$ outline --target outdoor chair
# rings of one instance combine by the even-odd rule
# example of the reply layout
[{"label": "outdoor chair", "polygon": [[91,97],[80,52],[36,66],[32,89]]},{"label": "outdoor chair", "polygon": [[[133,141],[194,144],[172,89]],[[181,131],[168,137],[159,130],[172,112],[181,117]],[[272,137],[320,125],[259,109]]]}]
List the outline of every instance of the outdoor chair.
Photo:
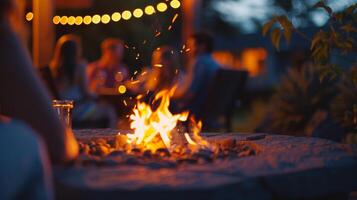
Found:
[{"label": "outdoor chair", "polygon": [[[206,131],[211,131],[224,128],[228,132],[232,132],[232,117],[234,113],[237,103],[240,99],[242,93],[244,89],[248,74],[247,71],[237,70],[220,69],[217,73],[215,77],[212,81],[208,89],[206,98],[198,114],[199,119],[203,120],[203,129]],[[219,122],[223,117],[224,123]]]}]

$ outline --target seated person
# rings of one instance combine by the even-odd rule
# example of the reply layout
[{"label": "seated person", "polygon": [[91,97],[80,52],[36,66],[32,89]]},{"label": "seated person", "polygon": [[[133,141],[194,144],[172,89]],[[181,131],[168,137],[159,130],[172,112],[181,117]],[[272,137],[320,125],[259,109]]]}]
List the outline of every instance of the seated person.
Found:
[{"label": "seated person", "polygon": [[198,114],[200,108],[204,101],[210,83],[213,79],[216,73],[220,67],[214,60],[211,55],[213,48],[213,38],[209,34],[203,33],[195,33],[188,41],[188,47],[190,50],[188,54],[188,67],[186,75],[182,77],[179,84],[174,96],[177,100],[177,102],[181,102],[182,109],[186,109],[190,110],[192,114]]},{"label": "seated person", "polygon": [[[178,66],[179,64],[176,51],[171,47],[167,46],[163,46],[158,48],[154,51],[152,55],[151,68],[147,68],[143,70],[141,74],[138,74],[137,79],[133,81],[128,81],[126,84],[129,89],[134,92],[143,94],[149,91],[154,94],[160,91],[165,89],[169,89],[175,86],[177,82]],[[131,82],[134,82],[139,81],[135,84],[131,84]]]},{"label": "seated person", "polygon": [[51,71],[55,81],[59,95],[61,100],[75,100],[75,105],[73,111],[73,121],[78,122],[89,121],[94,122],[104,120],[108,121],[108,126],[115,129],[116,123],[116,115],[114,109],[108,105],[103,103],[98,103],[94,100],[94,96],[88,90],[88,83],[85,71],[85,66],[81,54],[80,41],[78,37],[74,35],[64,35],[58,40],[53,58],[50,65]]},{"label": "seated person", "polygon": [[45,146],[42,139],[29,127],[25,124],[19,121],[6,119],[5,117],[0,116],[0,130],[2,139],[0,141],[0,152],[3,152],[0,158],[0,199],[53,199],[52,176],[48,158]]},{"label": "seated person", "polygon": [[0,159],[0,199],[53,199],[52,186],[52,180],[48,157],[53,164],[59,164],[70,161],[78,156],[78,144],[72,132],[65,128],[52,108],[49,95],[36,74],[31,62],[29,55],[14,32],[9,21],[9,15],[18,13],[13,11],[15,2],[8,0],[2,0],[0,3],[0,116],[0,129],[1,137],[0,150],[1,154]]},{"label": "seated person", "polygon": [[95,92],[100,92],[100,90],[111,89],[116,89],[119,85],[121,83],[127,79],[129,75],[127,67],[123,62],[124,50],[124,43],[118,39],[110,38],[103,41],[101,45],[102,55],[99,60],[89,64],[87,68],[87,74],[89,81],[89,87],[90,91]]}]

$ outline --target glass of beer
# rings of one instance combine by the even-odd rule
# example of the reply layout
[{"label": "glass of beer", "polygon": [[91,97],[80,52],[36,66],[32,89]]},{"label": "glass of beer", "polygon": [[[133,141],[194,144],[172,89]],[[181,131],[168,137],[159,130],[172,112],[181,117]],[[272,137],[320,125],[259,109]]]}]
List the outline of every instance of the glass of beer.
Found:
[{"label": "glass of beer", "polygon": [[52,105],[55,111],[58,115],[60,119],[64,124],[67,128],[71,129],[72,127],[72,111],[74,106],[74,102],[71,100],[53,100],[52,103]]}]

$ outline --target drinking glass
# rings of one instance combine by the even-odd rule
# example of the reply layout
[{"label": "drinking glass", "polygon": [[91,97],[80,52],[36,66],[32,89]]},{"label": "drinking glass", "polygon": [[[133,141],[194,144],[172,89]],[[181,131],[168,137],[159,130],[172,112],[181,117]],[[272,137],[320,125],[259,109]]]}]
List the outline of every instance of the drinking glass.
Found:
[{"label": "drinking glass", "polygon": [[58,115],[60,119],[64,124],[67,128],[71,129],[72,127],[72,111],[74,106],[74,102],[71,100],[53,100],[52,103],[52,105],[55,111]]}]

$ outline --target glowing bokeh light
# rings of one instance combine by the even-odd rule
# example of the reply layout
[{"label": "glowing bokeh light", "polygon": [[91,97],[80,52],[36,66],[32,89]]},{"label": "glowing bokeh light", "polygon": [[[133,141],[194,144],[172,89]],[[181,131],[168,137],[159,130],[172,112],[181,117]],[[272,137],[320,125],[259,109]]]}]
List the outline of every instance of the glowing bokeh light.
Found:
[{"label": "glowing bokeh light", "polygon": [[121,94],[124,94],[126,91],[126,87],[124,85],[120,85],[118,88],[118,92]]},{"label": "glowing bokeh light", "polygon": [[81,16],[77,16],[75,19],[75,24],[77,25],[81,25],[83,22],[83,18]]},{"label": "glowing bokeh light", "polygon": [[166,3],[160,2],[162,3],[157,4],[157,10],[160,12],[165,12],[167,9],[168,8]]},{"label": "glowing bokeh light", "polygon": [[146,6],[144,11],[146,11],[144,12],[148,15],[151,15],[155,13],[155,8],[153,6],[149,5],[150,6]]},{"label": "glowing bokeh light", "polygon": [[118,12],[114,12],[111,17],[114,22],[118,22],[121,18],[121,14]]},{"label": "glowing bokeh light", "polygon": [[26,20],[29,21],[33,20],[34,14],[32,12],[28,12],[26,15]]},{"label": "glowing bokeh light", "polygon": [[100,15],[95,15],[92,17],[92,21],[95,25],[96,24],[100,23],[101,19]]},{"label": "glowing bokeh light", "polygon": [[88,15],[84,17],[83,20],[84,24],[89,25],[92,21],[92,17]]},{"label": "glowing bokeh light", "polygon": [[54,16],[52,21],[53,21],[54,24],[57,25],[60,23],[61,17],[59,16]]},{"label": "glowing bokeh light", "polygon": [[175,9],[179,8],[181,5],[180,1],[176,0],[172,0],[170,3],[170,6]]},{"label": "glowing bokeh light", "polygon": [[129,20],[130,19],[132,15],[130,11],[126,10],[127,11],[123,11],[122,14],[122,18],[125,20]]},{"label": "glowing bokeh light", "polygon": [[62,16],[60,20],[60,22],[62,25],[66,25],[68,21],[68,17],[66,16]]},{"label": "glowing bokeh light", "polygon": [[69,18],[68,16],[68,23],[67,21],[68,25],[74,25],[75,21],[75,17],[74,16],[70,16]]},{"label": "glowing bokeh light", "polygon": [[[117,12],[111,14],[106,14],[100,15],[96,14],[92,16],[87,15],[85,16],[61,16],[55,15],[52,19],[53,24],[57,25],[61,24],[62,25],[81,25],[83,24],[88,25],[92,23],[97,24],[101,23],[106,24],[110,23],[111,21],[116,22],[120,21],[121,19],[128,20],[132,18],[133,15],[136,18],[141,18],[144,14],[148,15],[152,15],[156,13],[156,9],[159,12],[165,12],[168,8],[168,4],[175,9],[180,8],[181,4],[179,0],[166,0],[166,2],[162,2],[158,3],[155,7],[151,5],[146,6],[144,9],[140,8],[136,8],[133,12],[126,10],[121,13]],[[27,12],[24,18],[28,21],[32,21],[34,17],[34,12]]]},{"label": "glowing bokeh light", "polygon": [[137,18],[139,18],[143,16],[143,10],[139,8],[135,9],[133,12],[133,16]]},{"label": "glowing bokeh light", "polygon": [[110,22],[111,18],[108,14],[104,14],[103,16],[102,14],[101,21],[103,24],[108,24]]}]

